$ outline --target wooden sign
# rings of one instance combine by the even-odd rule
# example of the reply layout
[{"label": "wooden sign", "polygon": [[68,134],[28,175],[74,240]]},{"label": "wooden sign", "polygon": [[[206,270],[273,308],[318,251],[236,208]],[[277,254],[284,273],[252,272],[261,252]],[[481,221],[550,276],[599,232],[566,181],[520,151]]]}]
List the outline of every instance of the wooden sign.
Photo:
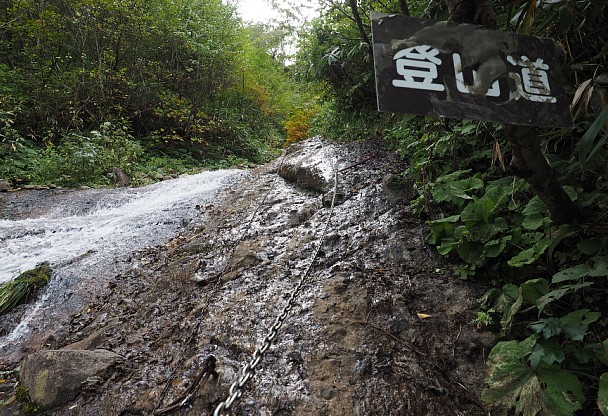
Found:
[{"label": "wooden sign", "polygon": [[372,13],[372,30],[378,107],[380,111],[472,119],[514,124],[560,127],[573,127],[555,46],[554,40],[485,29],[480,26],[423,20],[401,15],[392,15]]}]

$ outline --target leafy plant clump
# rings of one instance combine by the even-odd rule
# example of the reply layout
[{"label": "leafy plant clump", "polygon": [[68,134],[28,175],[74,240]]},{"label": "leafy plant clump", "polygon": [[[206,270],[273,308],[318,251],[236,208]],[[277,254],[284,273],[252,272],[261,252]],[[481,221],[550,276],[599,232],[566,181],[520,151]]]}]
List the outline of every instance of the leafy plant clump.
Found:
[{"label": "leafy plant clump", "polygon": [[43,263],[35,268],[27,271],[21,274],[13,280],[3,284],[0,287],[0,315],[10,312],[17,306],[30,300],[37,294],[37,292],[49,282],[51,275],[51,270],[47,263]]},{"label": "leafy plant clump", "polygon": [[33,415],[40,414],[42,410],[41,406],[34,402],[30,398],[29,391],[26,387],[22,386],[18,386],[15,390],[15,397],[21,404],[21,411],[25,414],[29,415]]},{"label": "leafy plant clump", "polygon": [[[483,400],[494,406],[514,407],[516,413],[528,416],[542,415],[607,414],[608,376],[608,322],[604,300],[608,294],[608,240],[601,214],[608,209],[608,198],[604,187],[606,176],[599,174],[593,186],[581,186],[585,171],[571,172],[564,190],[589,214],[589,224],[556,224],[550,220],[546,207],[524,181],[504,174],[500,160],[503,156],[495,137],[497,129],[490,125],[481,125],[468,121],[444,123],[428,120],[413,120],[411,128],[397,126],[389,133],[398,151],[412,162],[407,172],[417,181],[419,198],[412,202],[428,220],[430,231],[427,241],[436,246],[439,253],[455,261],[457,274],[464,279],[481,278],[497,286],[480,299],[480,309],[475,324],[497,331],[502,339],[491,352],[487,367],[487,386],[482,395]],[[488,149],[485,154],[479,148],[480,141]],[[485,167],[478,162],[485,160]]]},{"label": "leafy plant clump", "polygon": [[[297,68],[302,78],[316,81],[325,102],[311,124],[314,131],[342,140],[383,136],[410,164],[405,174],[414,180],[419,197],[412,202],[430,227],[429,243],[454,262],[457,274],[464,279],[480,279],[495,287],[481,299],[475,325],[497,331],[501,340],[490,353],[483,400],[507,414],[542,415],[608,415],[608,305],[608,231],[608,54],[602,34],[608,30],[608,0],[517,0],[505,2],[478,1],[469,3],[494,9],[498,29],[552,38],[563,47],[565,86],[571,97],[575,129],[547,129],[537,137],[546,159],[569,197],[585,215],[577,223],[561,224],[552,221],[544,204],[532,191],[525,179],[509,175],[507,166],[513,159],[501,125],[463,120],[453,121],[398,115],[373,115],[375,98],[369,82],[373,78],[369,42],[369,11],[397,13],[446,21],[464,2],[414,0],[406,2],[351,2],[347,5],[331,2],[325,4],[322,17],[313,22],[312,30],[302,43]],[[532,173],[518,171],[523,177]]]}]

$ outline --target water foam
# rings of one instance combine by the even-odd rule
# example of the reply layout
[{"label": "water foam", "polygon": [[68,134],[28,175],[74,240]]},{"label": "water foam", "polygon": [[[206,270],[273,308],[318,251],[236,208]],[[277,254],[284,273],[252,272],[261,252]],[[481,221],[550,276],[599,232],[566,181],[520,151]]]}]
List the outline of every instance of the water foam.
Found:
[{"label": "water foam", "polygon": [[112,278],[125,265],[119,265],[121,259],[127,258],[130,253],[144,247],[161,244],[177,233],[181,227],[200,216],[196,208],[213,201],[219,192],[238,179],[242,172],[237,170],[222,170],[190,175],[144,187],[135,189],[109,190],[105,193],[95,189],[98,200],[92,204],[88,201],[85,207],[75,209],[76,203],[70,205],[70,201],[77,200],[83,191],[66,192],[66,206],[54,207],[40,217],[17,220],[0,220],[0,283],[8,281],[23,271],[31,269],[41,262],[48,262],[53,270],[53,277],[42,298],[34,305],[30,306],[18,326],[8,335],[0,339],[0,349],[16,342],[22,342],[31,326],[48,327],[58,315],[73,313],[87,290],[93,291],[99,280]]}]

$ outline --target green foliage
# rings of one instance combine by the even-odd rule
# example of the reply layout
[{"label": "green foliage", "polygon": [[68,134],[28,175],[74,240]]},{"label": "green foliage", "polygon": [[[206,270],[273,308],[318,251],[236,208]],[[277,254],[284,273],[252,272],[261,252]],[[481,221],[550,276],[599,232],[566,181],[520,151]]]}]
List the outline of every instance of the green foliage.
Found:
[{"label": "green foliage", "polygon": [[319,110],[311,121],[311,127],[310,132],[314,135],[320,135],[328,139],[338,141],[354,141],[372,138],[381,138],[388,127],[391,123],[392,115],[384,114],[368,110],[352,111],[340,106],[337,101],[325,101],[321,106]]},{"label": "green foliage", "polygon": [[442,176],[428,185],[431,194],[435,203],[448,203],[456,207],[461,213],[429,222],[431,233],[428,240],[430,244],[436,244],[440,254],[445,255],[455,251],[467,265],[466,272],[472,272],[499,257],[506,258],[508,266],[521,267],[534,263],[557,241],[555,237],[564,234],[569,230],[569,226],[555,226],[548,220],[546,209],[537,196],[533,198],[522,208],[515,200],[525,197],[526,186],[523,180],[513,182],[500,180],[484,183],[479,174],[461,179],[456,179],[471,171],[458,171]]},{"label": "green foliage", "polygon": [[13,280],[3,284],[0,287],[0,315],[9,312],[21,303],[26,302],[40,290],[44,286],[49,282],[51,275],[51,270],[47,264],[43,264],[31,270],[26,271]]},{"label": "green foliage", "polygon": [[[532,334],[523,342],[514,341],[502,342],[493,348],[488,365],[487,388],[482,396],[488,403],[501,404],[515,407],[519,414],[557,414],[572,415],[574,411],[581,409],[583,395],[578,393],[583,386],[597,381],[595,374],[607,371],[608,360],[606,350],[608,343],[596,341],[601,337],[605,337],[605,321],[600,313],[580,306],[586,304],[602,309],[605,292],[604,280],[608,274],[608,263],[605,255],[591,257],[590,262],[565,268],[553,274],[551,281],[544,279],[532,279],[518,285],[509,283],[500,290],[494,289],[488,292],[481,301],[488,315],[502,314],[500,324],[503,335],[517,335],[511,333],[514,322],[521,320],[520,314],[524,311],[535,311],[540,318],[528,322],[526,332]],[[605,414],[604,400],[607,386],[601,385],[597,393],[598,407]],[[561,401],[549,397],[551,384],[559,381],[563,383],[554,385],[555,392],[561,391]],[[606,241],[593,241],[593,247],[606,247]],[[521,403],[530,403],[533,398],[538,407],[526,407]],[[517,380],[508,377],[509,370],[514,374],[522,373]],[[582,240],[578,245],[591,245],[589,240]],[[580,305],[578,309],[571,310],[569,305]],[[593,292],[598,296],[594,300]]]},{"label": "green foliage", "polygon": [[[495,321],[503,337],[513,338],[527,337],[525,341],[500,342],[492,351],[488,365],[487,388],[482,397],[489,403],[515,408],[517,413],[526,415],[555,414],[571,415],[589,404],[583,398],[590,393],[587,386],[598,382],[594,375],[605,371],[604,348],[596,339],[608,337],[601,311],[605,311],[603,300],[607,294],[605,280],[608,275],[608,258],[605,253],[608,246],[608,238],[597,226],[556,225],[551,222],[539,197],[531,197],[524,181],[510,178],[491,180],[492,175],[467,169],[444,174],[426,185],[430,199],[434,205],[453,214],[429,222],[430,232],[428,242],[436,244],[440,255],[456,254],[464,264],[457,269],[461,277],[480,276],[509,276],[513,283],[504,283],[501,289],[491,289],[481,300],[483,325],[492,327]],[[567,188],[569,195],[583,205],[596,210],[606,202],[597,191],[585,192],[581,189]],[[530,312],[535,312],[539,318],[535,321],[527,319]]]},{"label": "green foliage", "polygon": [[[49,145],[40,152],[37,162],[37,168],[33,173],[32,183],[52,183],[64,186],[73,186],[81,184],[96,185],[107,185],[111,184],[110,168],[117,167],[129,174],[133,174],[135,167],[135,163],[142,153],[141,147],[127,131],[127,127],[118,123],[104,122],[98,130],[92,130],[87,134],[72,132],[65,135],[60,145]],[[98,182],[101,177],[102,183]]]},{"label": "green foliage", "polygon": [[577,153],[575,156],[579,166],[583,169],[590,169],[598,160],[601,163],[605,164],[606,160],[606,144],[608,140],[608,132],[605,133],[599,140],[595,141],[598,135],[606,126],[608,122],[608,106],[605,107],[582,137],[579,143]]},{"label": "green foliage", "polygon": [[[279,31],[262,25],[245,26],[236,14],[234,7],[219,0],[172,1],[166,0],[124,2],[120,1],[63,0],[58,2],[25,1],[9,2],[0,7],[0,36],[0,160],[0,176],[18,183],[51,181],[69,186],[110,183],[104,169],[111,164],[128,172],[139,165],[134,162],[140,152],[135,142],[146,148],[151,141],[159,151],[181,149],[203,164],[232,157],[257,162],[267,160],[273,149],[283,144],[283,122],[302,102],[297,86],[286,73],[282,55],[277,53],[282,38]],[[106,134],[101,126],[109,122],[118,128]],[[268,40],[267,31],[276,33],[276,40]],[[120,145],[125,145],[124,154],[118,155]]]},{"label": "green foliage", "polygon": [[22,402],[30,401],[29,400],[29,393],[28,389],[24,386],[18,386],[15,390],[15,395],[16,399]]},{"label": "green foliage", "polygon": [[598,408],[603,415],[608,415],[608,372],[606,372],[601,375],[600,380],[599,387],[597,404]]},{"label": "green foliage", "polygon": [[[358,13],[361,17],[363,26],[368,33],[363,37],[355,23],[354,15],[348,2],[342,1],[323,2],[321,16],[313,20],[310,30],[299,38],[299,48],[296,57],[295,73],[298,78],[318,85],[324,99],[334,100],[339,108],[350,111],[363,112],[375,110],[376,106],[372,50],[372,45],[367,42],[371,39],[370,29],[371,25],[370,17],[372,11],[392,13],[399,13],[399,2],[395,0],[384,1],[365,0],[357,2]],[[411,12],[420,15],[427,12],[434,16],[443,9],[440,5],[429,5],[429,1],[408,0],[408,5]]]},{"label": "green foliage", "polygon": [[288,118],[284,125],[287,132],[287,143],[293,143],[304,140],[310,137],[311,121],[319,110],[310,107],[306,108],[297,109],[292,116]]},{"label": "green foliage", "polygon": [[[493,3],[500,28],[554,38],[564,47],[566,87],[574,98],[571,108],[576,120],[575,130],[552,130],[542,133],[542,147],[571,199],[587,212],[588,224],[560,225],[553,224],[542,201],[532,193],[525,181],[505,174],[509,157],[501,126],[469,121],[450,121],[421,117],[372,114],[375,99],[370,81],[372,64],[347,2],[330,2],[303,42],[295,72],[302,78],[312,82],[326,100],[313,123],[313,131],[338,140],[383,137],[410,164],[406,172],[414,180],[419,197],[412,203],[429,221],[429,243],[457,263],[457,273],[463,278],[484,278],[497,285],[480,300],[482,306],[474,323],[497,330],[505,340],[493,349],[488,362],[487,388],[482,396],[486,402],[515,409],[517,414],[536,415],[608,414],[607,342],[608,336],[605,299],[608,294],[606,279],[608,273],[606,223],[608,208],[608,112],[607,108],[608,50],[601,34],[608,32],[608,1],[575,0],[545,1],[520,0]],[[448,19],[444,2],[408,1],[413,16]],[[399,13],[396,2],[357,1],[366,30],[370,11]]]},{"label": "green foliage", "polygon": [[[606,342],[599,343],[589,336],[590,325],[598,321],[601,313],[591,312],[587,309],[580,309],[571,312],[560,318],[553,317],[539,320],[529,325],[533,333],[521,342],[516,340],[500,342],[493,348],[488,361],[488,376],[486,380],[487,386],[482,395],[483,400],[490,403],[515,407],[517,414],[529,415],[546,414],[571,415],[581,409],[584,401],[583,381],[594,380],[593,373],[606,371]],[[598,402],[601,410],[606,392],[605,386],[601,386],[598,396]]]},{"label": "green foliage", "polygon": [[28,390],[26,387],[19,385],[15,390],[15,397],[21,404],[21,411],[25,414],[29,414],[33,415],[38,414],[42,412],[42,408],[37,404],[31,401]]},{"label": "green foliage", "polygon": [[[482,394],[482,400],[491,403],[502,403],[509,406],[514,406],[517,414],[522,414],[526,416],[551,415],[567,416],[582,408],[581,404],[584,400],[584,396],[582,386],[579,380],[573,373],[563,370],[557,365],[552,363],[564,361],[563,352],[558,344],[537,340],[535,336],[531,336],[520,342],[516,341],[501,342],[495,346],[489,356],[487,365],[488,375],[487,382],[489,386]],[[532,367],[530,363],[535,355],[544,357],[545,362]]]}]

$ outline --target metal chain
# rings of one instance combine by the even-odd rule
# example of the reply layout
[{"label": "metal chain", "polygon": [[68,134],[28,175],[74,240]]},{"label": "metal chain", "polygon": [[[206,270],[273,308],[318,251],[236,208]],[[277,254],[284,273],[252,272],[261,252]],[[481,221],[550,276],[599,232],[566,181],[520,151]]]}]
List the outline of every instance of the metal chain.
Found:
[{"label": "metal chain", "polygon": [[[209,292],[200,311],[197,314],[197,322],[190,334],[184,345],[187,346],[191,344],[199,332],[203,319],[200,319],[207,311],[212,300],[218,291],[221,285],[221,279],[228,271],[228,266],[233,255],[238,242],[242,241],[251,228],[252,223],[260,208],[266,201],[269,195],[275,187],[277,182],[277,175],[275,175],[270,187],[253,211],[242,230],[240,237],[233,242],[227,252],[229,253],[226,261],[218,275],[213,286]],[[178,371],[181,363],[185,357],[188,349],[184,348],[162,391],[154,411],[160,408],[171,383]],[[278,170],[283,166],[287,154],[285,151],[279,165]]]},{"label": "metal chain", "polygon": [[310,271],[319,253],[327,234],[335,206],[338,184],[338,162],[336,158],[334,169],[334,185],[330,211],[316,249],[306,269],[299,282],[292,292],[288,300],[281,313],[277,317],[263,341],[261,346],[256,349],[250,361],[242,368],[241,375],[230,387],[227,399],[219,404],[214,411],[213,416],[220,416],[225,415],[224,411],[229,411],[235,402],[241,398],[243,394],[243,390],[246,385],[253,376],[258,365],[276,337],[284,322],[295,305],[298,296],[310,278]]}]

